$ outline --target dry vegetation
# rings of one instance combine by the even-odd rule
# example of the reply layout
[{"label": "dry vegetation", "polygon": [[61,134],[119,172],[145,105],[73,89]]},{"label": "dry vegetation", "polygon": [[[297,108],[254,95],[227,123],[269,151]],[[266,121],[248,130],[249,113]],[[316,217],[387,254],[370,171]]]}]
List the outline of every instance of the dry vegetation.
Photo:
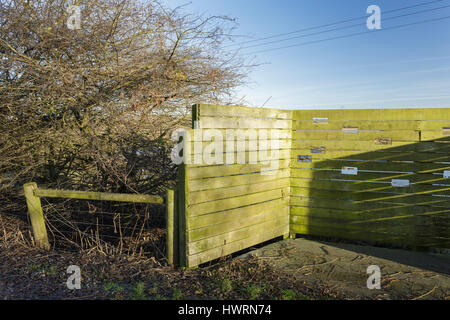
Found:
[{"label": "dry vegetation", "polygon": [[[75,3],[67,0],[0,0],[0,191],[1,215],[26,220],[26,210],[22,187],[25,182],[36,181],[40,187],[110,192],[163,194],[166,188],[175,185],[176,168],[169,158],[172,142],[169,138],[172,130],[189,124],[190,107],[194,102],[225,103],[233,99],[233,89],[242,84],[248,67],[237,55],[222,48],[223,41],[232,35],[235,24],[231,18],[203,16],[186,13],[183,7],[171,9],[159,1],[121,0],[82,0]],[[95,252],[112,256],[124,254],[139,259],[152,259],[157,266],[165,263],[163,208],[156,206],[120,205],[109,203],[78,201],[49,201],[42,199],[53,250],[74,250],[78,252]],[[73,13],[68,11],[70,4],[78,4],[81,15],[81,29],[69,29],[66,22]],[[26,230],[17,234],[32,242]]]},{"label": "dry vegetation", "polygon": [[70,30],[66,24],[70,14],[66,11],[72,1],[62,0],[0,0],[0,189],[4,197],[17,194],[24,182],[35,181],[40,185],[70,189],[141,193],[160,193],[174,181],[176,171],[169,157],[171,142],[168,138],[173,129],[191,123],[187,121],[191,104],[199,101],[206,102],[230,101],[234,89],[242,83],[247,68],[239,57],[222,49],[222,43],[234,27],[233,21],[226,17],[205,17],[184,13],[183,8],[169,9],[157,1],[119,0],[78,0],[81,11],[81,30]]},{"label": "dry vegetation", "polygon": [[[28,224],[18,218],[0,215],[1,234],[0,247],[0,299],[171,299],[282,299],[286,300],[301,299],[327,299],[340,298],[331,291],[321,285],[312,287],[297,279],[280,274],[261,261],[254,258],[238,259],[225,259],[213,265],[193,270],[174,269],[164,265],[164,259],[159,260],[149,256],[132,255],[125,253],[106,254],[101,248],[92,248],[88,250],[68,251],[59,250],[47,252],[39,250],[33,246]],[[82,288],[78,290],[69,290],[66,286],[67,275],[66,270],[68,266],[74,264],[80,266],[82,274]]]}]

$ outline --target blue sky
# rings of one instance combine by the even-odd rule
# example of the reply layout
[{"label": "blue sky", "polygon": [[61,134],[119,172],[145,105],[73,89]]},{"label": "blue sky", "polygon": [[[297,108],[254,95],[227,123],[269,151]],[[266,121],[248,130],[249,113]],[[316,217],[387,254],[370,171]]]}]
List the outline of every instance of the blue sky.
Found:
[{"label": "blue sky", "polygon": [[[279,0],[192,0],[185,10],[210,15],[227,15],[236,19],[239,24],[236,34],[248,36],[239,41],[255,39],[364,16],[369,5],[378,5],[381,9],[382,31],[375,31],[357,36],[259,53],[253,52],[368,31],[364,19],[267,40],[272,41],[360,23],[360,26],[242,50],[242,52],[262,64],[252,71],[249,77],[250,84],[238,90],[238,96],[243,97],[246,105],[261,106],[270,98],[265,107],[292,109],[345,108],[450,107],[450,18],[391,30],[390,27],[444,17],[450,17],[450,0],[445,0],[405,10],[390,13],[386,11],[428,2],[432,0],[340,0]],[[391,17],[444,6],[448,7],[428,12],[392,19]],[[170,7],[190,2],[180,0],[166,0]],[[245,44],[253,45],[264,41]]]}]

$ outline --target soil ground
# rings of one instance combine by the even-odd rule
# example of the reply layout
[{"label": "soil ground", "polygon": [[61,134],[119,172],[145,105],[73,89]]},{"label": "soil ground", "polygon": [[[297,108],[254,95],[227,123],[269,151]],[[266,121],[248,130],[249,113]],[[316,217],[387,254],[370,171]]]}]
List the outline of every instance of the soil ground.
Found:
[{"label": "soil ground", "polygon": [[[264,261],[280,273],[291,275],[293,279],[300,279],[311,286],[320,283],[339,295],[359,299],[450,299],[450,254],[437,254],[386,248],[365,246],[343,243],[335,243],[302,239],[289,239],[268,245],[248,253],[242,257],[252,256]],[[370,275],[366,273],[369,265],[378,265],[381,271],[381,289],[367,289],[367,280]]]},{"label": "soil ground", "polygon": [[[119,254],[108,254],[100,247],[70,252],[54,248],[49,251],[43,251],[33,246],[29,224],[23,220],[0,214],[0,299],[12,300],[23,299],[111,299],[115,300],[136,299],[149,299],[153,300],[174,299],[251,299],[255,300],[274,299],[292,300],[359,299],[450,299],[450,261],[448,256],[407,251],[301,239],[278,241],[250,251],[243,256],[228,257],[196,269],[186,270],[169,267],[164,259],[157,258],[150,252],[141,255]],[[381,268],[381,290],[370,290],[366,288],[367,266],[375,264]],[[74,264],[81,268],[81,290],[71,290],[67,288],[67,267]]]}]

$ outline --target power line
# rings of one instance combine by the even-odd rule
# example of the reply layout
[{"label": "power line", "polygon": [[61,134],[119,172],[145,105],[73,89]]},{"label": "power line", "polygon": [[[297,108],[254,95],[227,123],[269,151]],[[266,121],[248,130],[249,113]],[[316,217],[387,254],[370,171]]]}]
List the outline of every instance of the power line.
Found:
[{"label": "power line", "polygon": [[252,52],[246,55],[250,55],[259,53],[272,51],[289,48],[293,47],[304,46],[317,43],[329,41],[338,39],[347,38],[360,35],[377,32],[387,30],[391,30],[400,28],[408,26],[421,24],[431,22],[443,20],[450,18],[450,16],[446,16],[440,18],[425,20],[407,24],[404,24],[387,28],[355,33],[346,35],[317,40],[286,46],[268,49]]},{"label": "power line", "polygon": [[[322,28],[335,25],[367,18],[367,15],[358,17],[344,20],[337,21],[332,23],[306,28],[293,31],[274,35],[240,42],[235,44],[227,45],[223,47],[238,46],[243,44],[250,43],[275,38],[296,33]],[[431,1],[410,6],[400,8],[387,11],[383,12],[385,14],[405,10],[417,7],[435,3],[444,1],[448,0],[434,0],[436,1]]]},{"label": "power line", "polygon": [[[246,49],[261,46],[287,41],[295,39],[302,38],[315,35],[341,30],[347,29],[359,26],[364,26],[367,24],[363,23],[357,23],[359,24],[354,24],[347,26],[332,29],[321,31],[316,32],[302,35],[288,38],[284,39],[271,41],[244,47],[240,48],[242,49]],[[383,21],[395,19],[422,13],[434,11],[450,7],[450,5],[445,5],[447,6],[443,6],[430,9],[423,10],[405,14],[400,15],[386,18],[383,19]]]}]

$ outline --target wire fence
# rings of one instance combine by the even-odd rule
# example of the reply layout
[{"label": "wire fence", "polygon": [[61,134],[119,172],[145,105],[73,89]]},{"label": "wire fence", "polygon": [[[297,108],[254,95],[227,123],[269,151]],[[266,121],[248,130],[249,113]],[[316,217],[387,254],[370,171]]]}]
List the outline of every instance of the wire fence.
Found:
[{"label": "wire fence", "polygon": [[108,201],[65,199],[57,199],[41,198],[45,221],[50,242],[55,248],[66,250],[88,250],[95,248],[108,254],[117,253],[124,253],[151,256],[158,260],[165,259],[165,239],[166,235],[164,206],[160,205],[140,203],[119,203]]}]

